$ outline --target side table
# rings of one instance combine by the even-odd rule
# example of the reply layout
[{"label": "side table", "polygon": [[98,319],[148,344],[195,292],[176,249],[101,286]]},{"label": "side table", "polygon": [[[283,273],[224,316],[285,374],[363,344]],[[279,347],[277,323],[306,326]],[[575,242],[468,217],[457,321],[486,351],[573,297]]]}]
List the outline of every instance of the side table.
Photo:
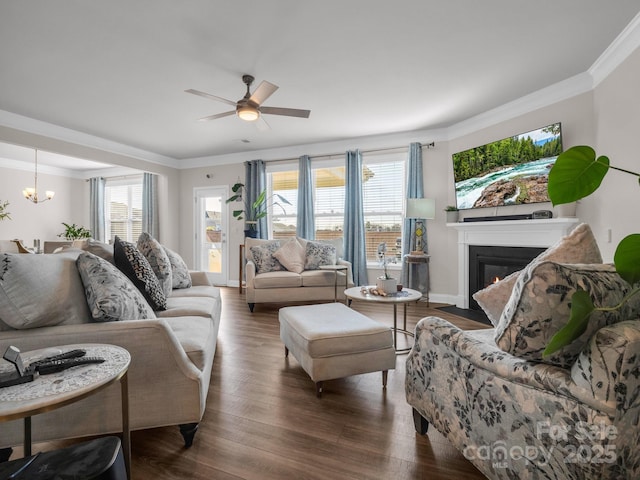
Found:
[{"label": "side table", "polygon": [[[414,336],[413,332],[407,330],[407,304],[419,301],[422,297],[422,293],[418,291],[407,288],[403,288],[403,290],[386,296],[374,295],[369,293],[375,286],[363,286],[361,287],[353,287],[345,290],[345,296],[350,300],[359,300],[377,303],[393,305],[393,325],[392,329],[393,333],[394,348],[397,354],[408,353],[411,349],[411,345],[404,348],[398,348],[397,337],[398,332],[410,337]],[[397,304],[403,304],[403,328],[398,328],[397,323]]]},{"label": "side table", "polygon": [[428,307],[429,305],[429,291],[430,285],[429,264],[430,256],[425,254],[420,255],[408,254],[404,256],[404,257],[408,270],[408,287],[420,291],[426,300]]},{"label": "side table", "polygon": [[[96,393],[119,380],[121,389],[122,427],[122,444],[126,469],[129,478],[131,477],[130,456],[130,439],[128,389],[127,374],[131,358],[128,351],[118,346],[102,344],[77,344],[31,351],[22,353],[25,365],[47,356],[54,355],[75,349],[86,349],[86,355],[92,357],[100,357],[104,359],[103,363],[78,366],[52,374],[36,376],[34,381],[0,389],[0,422],[24,418],[24,447],[25,457],[31,456],[31,416],[43,413],[71,404]],[[0,368],[5,369],[11,365],[7,365]]]},{"label": "side table", "polygon": [[345,289],[349,288],[348,287],[348,277],[347,272],[349,266],[337,264],[332,265],[320,265],[318,269],[325,270],[330,270],[334,271],[334,302],[338,301],[337,297],[338,277],[338,271],[345,271]]},{"label": "side table", "polygon": [[244,252],[245,248],[244,244],[240,244],[239,247],[239,294],[243,294],[243,282],[244,274],[245,254]]}]

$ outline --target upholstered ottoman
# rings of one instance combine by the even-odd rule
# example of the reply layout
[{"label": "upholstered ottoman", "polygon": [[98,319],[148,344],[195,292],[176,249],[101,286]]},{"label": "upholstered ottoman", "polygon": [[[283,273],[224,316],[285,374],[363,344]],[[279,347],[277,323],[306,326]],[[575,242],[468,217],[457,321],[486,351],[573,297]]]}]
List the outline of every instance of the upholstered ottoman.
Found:
[{"label": "upholstered ottoman", "polygon": [[323,381],[359,374],[382,371],[383,388],[386,388],[388,370],[395,368],[396,357],[390,328],[379,323],[340,303],[328,303],[316,305],[285,307],[279,310],[280,336],[285,346],[285,357],[291,350],[292,354],[315,383],[318,397],[322,394]]}]

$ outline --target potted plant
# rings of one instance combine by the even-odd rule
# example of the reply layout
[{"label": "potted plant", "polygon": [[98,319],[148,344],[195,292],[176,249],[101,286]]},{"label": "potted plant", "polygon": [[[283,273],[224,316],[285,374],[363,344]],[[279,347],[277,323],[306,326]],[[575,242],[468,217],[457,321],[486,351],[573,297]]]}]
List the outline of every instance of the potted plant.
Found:
[{"label": "potted plant", "polygon": [[376,280],[376,287],[378,291],[382,291],[386,294],[390,294],[396,292],[398,283],[396,279],[391,277],[387,269],[388,263],[387,257],[384,253],[380,253],[380,257],[383,268],[383,275],[378,277]]},{"label": "potted plant", "polygon": [[65,227],[65,231],[56,236],[64,238],[69,241],[73,241],[79,239],[85,239],[91,237],[91,231],[81,226],[78,226],[74,223],[70,225],[66,223],[62,222]]},{"label": "potted plant", "polygon": [[[594,149],[588,146],[575,146],[560,154],[549,173],[548,188],[549,196],[554,206],[574,202],[591,194],[598,189],[604,177],[611,168],[640,178],[640,174],[609,165],[609,157],[603,156],[596,157]],[[590,315],[595,311],[608,311],[618,309],[630,298],[640,292],[640,234],[636,233],[627,236],[619,243],[614,254],[614,262],[617,273],[633,287],[619,305],[595,307],[587,291],[577,290],[571,298],[570,318],[566,325],[553,336],[543,354],[550,354],[569,344],[585,331]]]},{"label": "potted plant", "polygon": [[211,226],[207,226],[206,228],[206,232],[207,238],[211,243],[217,243],[221,241],[221,234],[220,230],[216,230],[215,228]]},{"label": "potted plant", "polygon": [[8,201],[0,201],[0,221],[7,219],[11,220],[10,214],[7,210],[9,203]]},{"label": "potted plant", "polygon": [[232,186],[232,191],[234,195],[227,199],[226,203],[242,201],[244,209],[233,210],[232,215],[238,220],[244,220],[245,224],[245,237],[255,237],[257,233],[256,227],[259,220],[267,215],[268,211],[268,200],[273,205],[277,205],[282,209],[283,213],[287,213],[279,202],[274,200],[276,198],[281,202],[285,204],[292,205],[287,199],[278,194],[274,194],[268,198],[266,190],[263,190],[251,205],[243,195],[244,183],[238,182]]},{"label": "potted plant", "polygon": [[446,223],[456,223],[458,220],[458,213],[459,211],[457,207],[452,205],[447,205],[444,210],[446,213]]}]

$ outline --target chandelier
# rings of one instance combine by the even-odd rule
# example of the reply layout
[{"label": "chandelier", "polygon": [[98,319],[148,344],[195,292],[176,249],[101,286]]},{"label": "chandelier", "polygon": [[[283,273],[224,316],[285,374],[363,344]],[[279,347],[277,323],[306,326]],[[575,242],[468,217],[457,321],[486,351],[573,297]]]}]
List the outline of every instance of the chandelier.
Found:
[{"label": "chandelier", "polygon": [[24,197],[28,200],[32,202],[37,204],[50,200],[54,197],[55,193],[54,191],[46,191],[45,194],[46,198],[39,200],[38,195],[38,151],[39,150],[35,149],[35,170],[34,187],[26,187],[22,192]]}]

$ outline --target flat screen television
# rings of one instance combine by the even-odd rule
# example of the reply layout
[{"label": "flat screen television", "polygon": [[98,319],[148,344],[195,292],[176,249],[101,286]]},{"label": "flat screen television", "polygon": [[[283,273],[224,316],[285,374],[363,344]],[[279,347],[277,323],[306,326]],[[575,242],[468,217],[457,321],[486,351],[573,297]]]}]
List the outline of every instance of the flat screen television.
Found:
[{"label": "flat screen television", "polygon": [[549,202],[547,190],[548,174],[557,157],[562,151],[561,125],[559,122],[531,131],[510,137],[457,153],[453,154],[453,166],[455,187],[457,209],[466,209]]}]

